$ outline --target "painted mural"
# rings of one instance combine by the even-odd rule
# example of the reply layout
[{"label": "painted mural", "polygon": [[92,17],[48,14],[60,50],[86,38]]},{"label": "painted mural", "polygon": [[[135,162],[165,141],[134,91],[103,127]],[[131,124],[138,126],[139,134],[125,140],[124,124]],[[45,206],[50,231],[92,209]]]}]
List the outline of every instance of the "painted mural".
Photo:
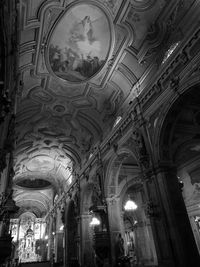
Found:
[{"label": "painted mural", "polygon": [[65,80],[72,82],[81,82],[90,78],[100,70],[105,62],[109,51],[111,39],[110,34],[110,29],[108,20],[105,14],[97,6],[85,4],[80,4],[72,7],[61,19],[56,26],[50,38],[49,47],[49,61],[51,68],[55,75]]}]

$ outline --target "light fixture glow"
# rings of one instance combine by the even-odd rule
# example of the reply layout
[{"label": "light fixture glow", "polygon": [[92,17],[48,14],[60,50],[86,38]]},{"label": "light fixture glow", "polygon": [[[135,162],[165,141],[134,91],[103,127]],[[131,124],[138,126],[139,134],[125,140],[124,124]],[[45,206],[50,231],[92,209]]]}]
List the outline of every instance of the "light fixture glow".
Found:
[{"label": "light fixture glow", "polygon": [[48,238],[48,235],[45,235],[45,240],[49,239]]},{"label": "light fixture glow", "polygon": [[94,217],[93,216],[91,223],[90,221],[90,226],[95,226],[100,225],[100,220],[98,218]]},{"label": "light fixture glow", "polygon": [[129,199],[128,199],[124,206],[124,208],[127,212],[128,211],[136,210],[138,206],[137,205],[133,200]]},{"label": "light fixture glow", "polygon": [[61,225],[59,229],[61,232],[64,228],[64,225]]}]

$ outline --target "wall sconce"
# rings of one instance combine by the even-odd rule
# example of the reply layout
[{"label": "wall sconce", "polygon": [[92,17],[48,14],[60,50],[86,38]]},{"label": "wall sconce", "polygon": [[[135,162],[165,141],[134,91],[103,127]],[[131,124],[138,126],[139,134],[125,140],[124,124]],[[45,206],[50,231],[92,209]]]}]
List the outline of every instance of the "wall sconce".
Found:
[{"label": "wall sconce", "polygon": [[137,209],[138,207],[136,203],[132,200],[131,201],[130,196],[128,196],[128,200],[126,202],[124,206],[124,210],[127,211],[132,211]]},{"label": "wall sconce", "polygon": [[45,235],[45,240],[49,239],[48,238],[48,235]]},{"label": "wall sconce", "polygon": [[94,216],[92,219],[91,223],[90,221],[90,226],[97,226],[101,224],[100,220],[96,217]]}]

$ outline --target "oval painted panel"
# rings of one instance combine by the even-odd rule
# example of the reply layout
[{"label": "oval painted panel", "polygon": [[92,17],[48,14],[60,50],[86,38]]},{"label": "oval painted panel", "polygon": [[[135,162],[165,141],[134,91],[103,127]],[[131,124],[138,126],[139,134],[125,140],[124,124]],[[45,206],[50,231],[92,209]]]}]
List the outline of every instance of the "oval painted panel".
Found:
[{"label": "oval painted panel", "polygon": [[87,4],[78,4],[69,9],[60,20],[53,31],[51,37],[50,37],[48,53],[50,66],[56,76],[70,82],[82,82],[94,76],[103,66],[107,58],[109,52],[111,39],[110,28],[108,19],[102,10],[95,5]]}]

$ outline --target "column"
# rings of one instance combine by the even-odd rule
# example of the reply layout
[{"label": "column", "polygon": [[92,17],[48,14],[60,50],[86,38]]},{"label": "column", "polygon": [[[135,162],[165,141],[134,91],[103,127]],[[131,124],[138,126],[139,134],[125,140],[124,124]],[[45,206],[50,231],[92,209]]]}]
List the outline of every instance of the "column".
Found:
[{"label": "column", "polygon": [[50,261],[52,257],[51,253],[52,254],[53,237],[52,233],[53,227],[53,217],[51,216],[49,217],[49,220],[48,229],[49,227],[48,232],[48,245],[47,256],[47,260],[48,260]]},{"label": "column", "polygon": [[59,226],[58,222],[59,224],[58,220],[59,218],[58,213],[58,209],[56,213],[57,215],[55,219],[55,231],[53,230],[55,234],[54,237],[54,246],[55,262],[57,262],[58,256],[58,241],[59,243],[58,239],[59,237],[59,233],[58,224]]},{"label": "column", "polygon": [[8,166],[9,162],[10,154],[7,154],[6,157],[6,163],[7,167],[2,171],[1,178],[1,182],[0,191],[1,193],[6,191],[8,183]]},{"label": "column", "polygon": [[174,262],[172,249],[171,248],[171,242],[170,237],[168,231],[168,225],[166,222],[166,215],[162,204],[161,197],[155,175],[154,175],[152,170],[149,170],[149,172],[143,172],[143,186],[145,193],[146,200],[145,209],[145,213],[147,217],[150,224],[153,236],[153,241],[155,246],[158,265],[159,266],[173,267],[177,267]]},{"label": "column", "polygon": [[116,198],[107,198],[106,201],[107,201],[108,213],[109,227],[111,243],[111,251],[112,263],[113,267],[115,265],[116,257],[117,256],[115,252],[116,239],[119,233],[122,233],[123,227],[122,217],[119,203],[120,199],[119,197],[114,197]]},{"label": "column", "polygon": [[[3,201],[5,197],[6,196],[8,183],[9,183],[8,178],[8,169],[10,154],[7,154],[6,157],[6,163],[7,167],[5,168],[4,169],[0,175],[0,183],[1,181],[0,188],[0,194]],[[5,232],[6,231],[4,226],[3,219],[0,222],[0,237],[4,236]],[[0,203],[1,205],[1,201],[0,199]]]},{"label": "column", "polygon": [[169,240],[171,245],[175,266],[190,267],[197,266],[197,264],[200,260],[197,248],[192,231],[191,226],[185,205],[179,183],[178,182],[176,168],[169,163],[166,163],[159,166],[156,171],[157,173],[157,180],[160,192],[161,198],[161,204],[163,207],[165,221],[169,236]]},{"label": "column", "polygon": [[81,252],[82,255],[81,256],[82,260],[81,261],[83,266],[86,266],[91,267],[95,266],[94,259],[93,239],[93,230],[90,226],[91,219],[91,215],[87,214],[83,214],[82,216],[81,214],[81,224],[82,228],[80,240],[81,244],[82,251]]},{"label": "column", "polygon": [[57,231],[55,237],[55,262],[63,262],[63,249],[64,251],[63,244],[63,231]]},{"label": "column", "polygon": [[81,250],[82,246],[81,239],[81,229],[82,231],[81,224],[81,216],[76,216],[77,226],[77,233],[76,237],[77,247],[77,255],[79,262],[80,266],[82,266]]}]

